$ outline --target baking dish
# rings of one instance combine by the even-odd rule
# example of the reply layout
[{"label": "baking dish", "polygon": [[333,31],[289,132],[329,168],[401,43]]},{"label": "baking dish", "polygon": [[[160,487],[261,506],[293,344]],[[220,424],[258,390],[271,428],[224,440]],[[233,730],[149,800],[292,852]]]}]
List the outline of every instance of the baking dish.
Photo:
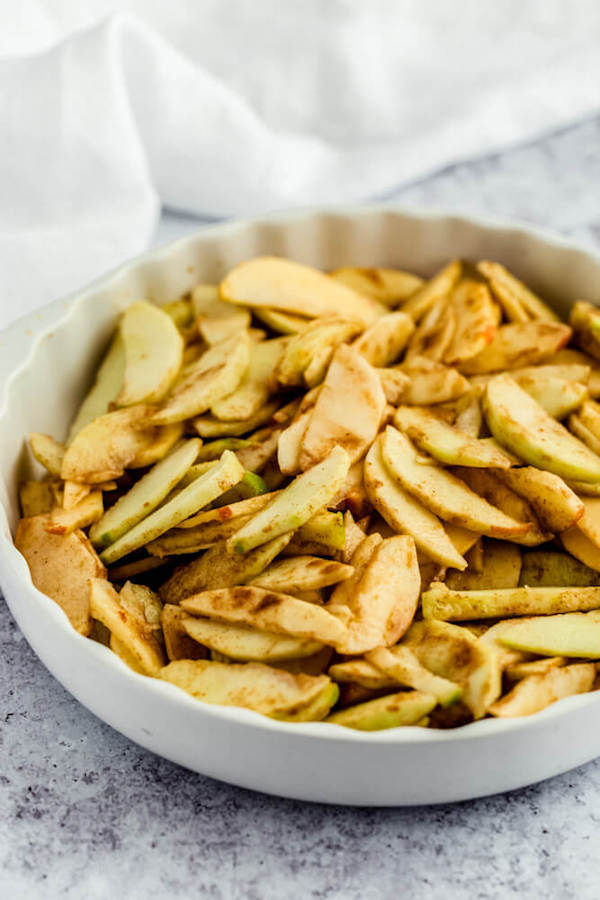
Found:
[{"label": "baking dish", "polygon": [[346,264],[399,266],[427,276],[452,257],[498,259],[565,315],[577,297],[600,302],[600,260],[589,251],[530,227],[428,211],[422,212],[386,206],[302,212],[213,226],[132,261],[43,314],[44,326],[39,330],[37,314],[21,320],[0,337],[0,347],[8,348],[6,381],[0,414],[0,579],[8,605],[29,643],[53,675],[78,699],[103,720],[144,747],[199,772],[245,787],[305,800],[362,805],[405,805],[460,800],[520,787],[564,771],[600,754],[600,693],[570,697],[533,716],[514,720],[487,719],[450,731],[403,728],[367,734],[321,723],[292,724],[270,720],[246,710],[202,704],[169,684],[137,675],[106,648],[82,637],[71,628],[61,609],[33,587],[26,563],[11,543],[18,514],[16,486],[25,458],[25,437],[32,429],[63,436],[120,311],[137,298],[163,303],[190,289],[198,281],[216,281],[239,260],[260,254],[282,255],[326,269]]}]

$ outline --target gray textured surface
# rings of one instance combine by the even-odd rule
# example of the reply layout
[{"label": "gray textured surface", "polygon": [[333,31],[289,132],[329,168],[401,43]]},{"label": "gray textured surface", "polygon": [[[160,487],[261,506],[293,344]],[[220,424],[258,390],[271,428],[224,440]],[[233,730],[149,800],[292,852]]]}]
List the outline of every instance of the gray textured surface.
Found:
[{"label": "gray textured surface", "polygon": [[[179,898],[200,897],[259,900],[318,898],[353,900],[404,896],[429,900],[539,897],[586,900],[600,896],[600,760],[533,788],[502,796],[452,806],[406,810],[364,810],[323,807],[265,797],[199,777],[141,750],[86,712],[43,668],[19,633],[4,605],[0,609],[0,898]],[[454,167],[388,197],[407,204],[430,205],[517,218],[568,233],[585,242],[600,245],[600,119],[594,119],[525,147]],[[163,242],[197,226],[193,222],[173,217],[163,223],[156,240]]]}]

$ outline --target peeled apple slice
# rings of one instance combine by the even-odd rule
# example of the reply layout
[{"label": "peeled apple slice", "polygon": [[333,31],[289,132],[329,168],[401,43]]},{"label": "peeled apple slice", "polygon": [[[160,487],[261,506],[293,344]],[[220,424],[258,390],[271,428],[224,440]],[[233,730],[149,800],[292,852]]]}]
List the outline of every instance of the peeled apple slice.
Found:
[{"label": "peeled apple slice", "polygon": [[127,308],[121,321],[120,331],[125,351],[125,368],[123,385],[115,401],[118,406],[129,406],[144,402],[155,403],[161,401],[172,385],[182,365],[184,343],[180,333],[172,318],[160,308],[146,302],[136,302]]}]

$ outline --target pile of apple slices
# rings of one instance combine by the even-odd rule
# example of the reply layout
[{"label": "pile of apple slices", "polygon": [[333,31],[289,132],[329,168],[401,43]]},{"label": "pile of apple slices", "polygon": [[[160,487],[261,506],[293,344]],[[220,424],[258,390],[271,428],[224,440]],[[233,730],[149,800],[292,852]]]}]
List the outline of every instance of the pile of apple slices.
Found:
[{"label": "pile of apple slices", "polygon": [[487,716],[526,716],[563,697],[595,689],[600,651],[600,403],[600,311],[587,302],[575,303],[569,325],[499,263],[452,261],[429,280],[395,269],[344,268],[328,274],[286,259],[259,258],[238,264],[218,286],[202,284],[162,308],[141,300],[127,308],[64,443],[44,434],[30,434],[30,449],[46,473],[19,485],[23,513],[14,542],[28,562],[34,584],[60,605],[78,632],[106,644],[135,672],[164,679],[208,703],[241,706],[284,721],[326,721],[366,731],[399,726],[454,727]]}]

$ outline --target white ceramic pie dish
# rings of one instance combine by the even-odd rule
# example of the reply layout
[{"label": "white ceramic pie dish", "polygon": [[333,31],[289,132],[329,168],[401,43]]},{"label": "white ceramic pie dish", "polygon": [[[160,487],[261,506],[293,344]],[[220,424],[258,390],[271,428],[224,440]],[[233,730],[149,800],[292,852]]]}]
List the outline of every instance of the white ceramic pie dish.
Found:
[{"label": "white ceramic pie dish", "polygon": [[26,317],[0,336],[0,351],[11,370],[5,381],[0,418],[0,579],[7,603],[30,645],[53,675],[92,712],[137,743],[188,768],[234,784],[279,795],[306,800],[359,805],[407,805],[461,800],[521,787],[565,771],[600,754],[600,693],[570,697],[531,717],[511,720],[489,719],[450,731],[402,728],[368,734],[321,723],[292,724],[273,721],[246,710],[213,706],[198,702],[170,684],[135,674],[111,651],[75,633],[59,606],[33,587],[26,563],[11,542],[18,514],[16,484],[24,456],[25,436],[33,430],[63,435],[120,310],[140,297],[162,302],[174,298],[200,280],[216,281],[239,260],[263,253],[284,255],[328,269],[345,264],[399,266],[427,275],[451,257],[492,258],[503,262],[564,313],[579,296],[600,303],[600,258],[564,240],[528,227],[433,212],[407,211],[388,206],[298,213],[211,227],[134,260],[96,282],[85,292],[54,305],[40,318],[39,314]]}]

